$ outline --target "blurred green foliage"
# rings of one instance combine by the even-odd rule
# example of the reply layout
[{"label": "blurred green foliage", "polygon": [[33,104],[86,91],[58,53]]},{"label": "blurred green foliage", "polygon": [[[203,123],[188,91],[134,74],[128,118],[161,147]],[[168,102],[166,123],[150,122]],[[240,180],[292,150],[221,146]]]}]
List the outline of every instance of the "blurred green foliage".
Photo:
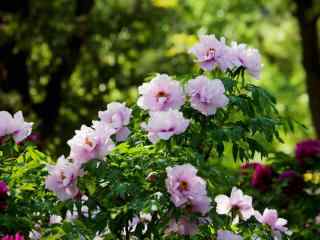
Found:
[{"label": "blurred green foliage", "polygon": [[[114,100],[134,102],[137,95],[136,88],[151,72],[164,72],[178,75],[188,72],[194,67],[187,53],[188,48],[195,42],[197,33],[213,33],[220,37],[224,36],[230,41],[244,42],[262,52],[264,68],[262,78],[257,84],[264,86],[277,97],[279,111],[290,119],[294,119],[308,126],[308,130],[299,127],[294,134],[289,134],[284,137],[286,144],[281,146],[282,150],[289,151],[298,139],[314,136],[307,104],[308,100],[304,84],[304,72],[301,63],[301,50],[297,23],[293,15],[294,5],[291,0],[258,0],[254,1],[242,0],[110,0],[95,0],[92,7],[88,12],[79,14],[74,10],[79,8],[79,2],[89,2],[91,1],[61,0],[47,1],[29,0],[29,8],[27,14],[20,10],[14,13],[6,11],[0,14],[0,48],[9,42],[14,42],[13,53],[27,52],[26,62],[28,71],[28,87],[27,92],[30,96],[30,102],[24,101],[21,93],[13,88],[6,88],[4,58],[0,58],[0,76],[5,80],[0,82],[0,108],[14,111],[21,109],[29,113],[36,123],[45,125],[46,123],[37,110],[38,105],[45,101],[50,92],[54,94],[61,94],[58,105],[59,114],[51,128],[42,133],[46,136],[44,143],[47,149],[55,153],[66,151],[66,142],[73,134],[74,129],[79,128],[81,123],[88,123],[97,116],[97,111],[105,108],[107,103]],[[70,70],[61,79],[61,89],[51,88],[50,82],[59,68]],[[79,47],[72,45],[73,37],[79,37]],[[50,107],[46,107],[46,111],[54,111]]]}]

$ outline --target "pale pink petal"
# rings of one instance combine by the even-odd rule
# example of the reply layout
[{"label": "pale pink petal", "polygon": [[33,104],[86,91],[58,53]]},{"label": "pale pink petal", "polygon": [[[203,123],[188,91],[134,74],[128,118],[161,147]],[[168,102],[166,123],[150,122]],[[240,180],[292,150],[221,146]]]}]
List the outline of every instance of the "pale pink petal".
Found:
[{"label": "pale pink petal", "polygon": [[129,128],[125,127],[122,127],[121,129],[117,131],[116,136],[116,140],[117,142],[121,142],[126,140],[130,134],[130,132]]},{"label": "pale pink petal", "polygon": [[232,207],[229,197],[228,197],[225,195],[219,195],[215,197],[215,201],[217,204],[216,208],[216,212],[221,215],[225,214],[229,214],[230,211]]}]

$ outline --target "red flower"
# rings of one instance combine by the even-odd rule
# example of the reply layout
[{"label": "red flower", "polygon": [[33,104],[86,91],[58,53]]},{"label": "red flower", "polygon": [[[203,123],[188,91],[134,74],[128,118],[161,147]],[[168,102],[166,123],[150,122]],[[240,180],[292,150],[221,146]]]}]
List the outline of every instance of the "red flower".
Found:
[{"label": "red flower", "polygon": [[270,187],[272,183],[273,172],[271,167],[260,163],[246,163],[241,166],[242,169],[253,169],[253,173],[251,177],[251,185],[255,188],[263,192],[268,190]]},{"label": "red flower", "polygon": [[296,149],[295,154],[297,159],[301,165],[303,165],[305,164],[305,160],[309,158],[320,157],[320,140],[305,140],[303,141],[302,141],[296,145]]},{"label": "red flower", "polygon": [[0,200],[7,197],[8,188],[6,183],[4,181],[0,181]]},{"label": "red flower", "polygon": [[283,192],[289,195],[293,195],[299,193],[303,190],[304,185],[304,181],[301,175],[300,175],[296,172],[292,170],[288,170],[284,172],[278,177],[279,181],[283,182],[287,182],[287,185],[284,187]]}]

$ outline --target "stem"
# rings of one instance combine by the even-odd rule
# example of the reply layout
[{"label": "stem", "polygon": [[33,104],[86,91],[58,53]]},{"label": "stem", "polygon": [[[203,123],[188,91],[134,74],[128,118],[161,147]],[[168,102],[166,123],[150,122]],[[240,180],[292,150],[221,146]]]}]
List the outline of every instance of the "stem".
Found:
[{"label": "stem", "polygon": [[240,74],[241,76],[241,88],[244,88],[245,86],[245,81],[244,74],[244,70],[242,69]]},{"label": "stem", "polygon": [[125,227],[125,240],[130,240],[130,236],[128,226],[128,224],[126,224]]},{"label": "stem", "polygon": [[78,201],[77,200],[76,205],[78,216],[78,218],[81,219],[82,217],[81,204],[82,206],[81,201],[82,200]]},{"label": "stem", "polygon": [[213,144],[210,144],[209,148],[207,152],[205,154],[204,160],[207,161],[208,161],[211,155],[212,154],[210,154],[212,150]]},{"label": "stem", "polygon": [[166,143],[166,153],[167,157],[170,156],[171,152],[172,154],[172,150],[171,139],[167,141],[166,141],[165,145]]},{"label": "stem", "polygon": [[[206,131],[209,127],[210,122],[208,120],[205,116],[201,116],[201,126],[204,126],[201,129],[200,133],[202,138],[206,139],[206,135],[207,131]],[[201,150],[201,152],[204,156],[204,160],[207,161],[210,157],[210,155],[213,145],[211,142],[208,146],[208,150],[206,152],[206,148],[204,146]]]}]

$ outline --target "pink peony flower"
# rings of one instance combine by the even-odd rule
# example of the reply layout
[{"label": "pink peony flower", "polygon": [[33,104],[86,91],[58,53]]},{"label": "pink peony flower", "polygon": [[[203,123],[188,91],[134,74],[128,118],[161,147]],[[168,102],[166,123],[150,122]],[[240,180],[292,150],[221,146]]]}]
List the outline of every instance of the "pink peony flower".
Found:
[{"label": "pink peony flower", "polygon": [[186,209],[192,212],[198,212],[203,215],[207,214],[210,209],[210,205],[211,201],[207,196],[206,185],[205,181],[197,175],[197,169],[190,164],[185,164],[172,167],[167,167],[166,170],[167,174],[166,185],[167,190],[171,196],[171,200],[175,205],[177,207],[186,207]]},{"label": "pink peony flower", "polygon": [[242,240],[243,238],[239,235],[235,234],[230,231],[224,230],[218,230],[217,236],[217,240]]},{"label": "pink peony flower", "polygon": [[201,195],[197,196],[191,196],[189,197],[189,201],[186,205],[186,209],[191,212],[200,213],[201,213],[203,217],[205,215],[210,211],[211,207],[211,200],[208,196],[204,195]]},{"label": "pink peony flower", "polygon": [[231,47],[231,53],[233,61],[233,64],[237,67],[243,66],[249,73],[251,75],[255,78],[259,80],[260,76],[262,66],[261,61],[261,57],[259,52],[257,49],[249,48],[244,44],[237,44],[236,42],[232,42]]},{"label": "pink peony flower", "polygon": [[5,235],[4,238],[3,236],[1,240],[24,240],[24,236],[22,235],[19,234],[21,233],[17,233],[14,235]]},{"label": "pink peony flower", "polygon": [[20,111],[11,116],[11,114],[5,111],[1,111],[0,114],[0,137],[6,136],[7,135],[11,135],[16,143],[18,143],[22,141],[28,137],[31,134],[32,128],[33,123],[29,122],[25,122],[24,119],[22,112]]},{"label": "pink peony flower", "polygon": [[254,210],[252,206],[252,197],[247,195],[244,195],[243,192],[235,187],[233,187],[231,193],[230,197],[229,197],[225,195],[220,195],[216,196],[215,201],[217,204],[216,208],[216,212],[221,215],[230,215],[232,210],[238,211],[236,213],[236,218],[239,217],[244,220],[248,220],[254,213]]},{"label": "pink peony flower", "polygon": [[165,231],[165,235],[167,236],[173,234],[177,234],[185,236],[191,236],[195,235],[198,231],[198,227],[196,223],[191,221],[185,217],[182,217],[177,221],[174,219],[171,220],[166,230]]},{"label": "pink peony flower", "polygon": [[254,215],[258,222],[268,225],[272,230],[272,231],[277,232],[289,234],[288,228],[285,225],[287,224],[287,220],[282,218],[278,218],[278,215],[277,210],[273,209],[270,209],[266,208],[263,213],[262,215],[257,211],[255,211]]},{"label": "pink peony flower", "polygon": [[305,160],[307,160],[309,158],[320,157],[320,140],[306,140],[299,142],[296,146],[295,154],[298,161],[299,161],[300,165],[304,165],[306,163]]},{"label": "pink peony flower", "polygon": [[188,52],[195,55],[199,63],[201,68],[204,70],[210,71],[218,67],[220,69],[223,71],[231,67],[233,62],[231,58],[230,49],[226,46],[224,38],[219,41],[214,35],[203,35],[199,37],[199,43],[195,44]]},{"label": "pink peony flower", "polygon": [[179,109],[184,103],[184,97],[183,90],[179,82],[174,80],[166,74],[159,74],[149,82],[142,85],[138,89],[140,96],[137,103],[139,107],[146,110],[155,111],[166,111],[170,109]]},{"label": "pink peony flower", "polygon": [[98,159],[103,160],[107,154],[113,149],[114,145],[113,141],[110,138],[111,135],[115,133],[115,130],[107,126],[99,124],[94,125],[95,129],[82,125],[80,130],[76,130],[76,133],[74,137],[68,141],[68,145],[69,145],[71,149],[70,154],[70,158],[76,162],[80,164],[86,163],[90,160],[94,159]]},{"label": "pink peony flower", "polygon": [[101,120],[101,121],[105,123],[116,131],[116,141],[122,141],[126,140],[130,133],[130,131],[126,126],[129,124],[132,112],[131,108],[126,107],[125,104],[117,102],[113,102],[107,105],[107,110],[103,111],[99,111],[98,115]]},{"label": "pink peony flower", "polygon": [[206,116],[215,114],[216,110],[219,108],[225,107],[229,101],[225,94],[225,89],[223,84],[221,80],[217,79],[211,80],[204,76],[198,76],[198,77],[189,81],[187,87],[187,92],[190,97],[191,105],[193,108],[199,111]]},{"label": "pink peony flower", "polygon": [[0,111],[0,137],[3,137],[9,134],[10,134],[9,131],[9,124],[12,120],[12,118],[11,114],[6,111]]},{"label": "pink peony flower", "polygon": [[48,170],[49,174],[46,179],[46,188],[56,193],[58,198],[62,201],[70,199],[76,197],[79,192],[78,188],[76,185],[78,177],[82,175],[79,165],[71,162],[62,155],[58,160],[56,166],[48,165]]},{"label": "pink peony flower", "polygon": [[177,135],[183,133],[187,128],[189,124],[189,120],[188,120],[184,118],[182,113],[177,110],[170,110],[166,112],[150,112],[150,118],[147,124],[143,123],[141,126],[147,131],[148,131],[148,137],[151,142],[154,143],[158,142],[160,139],[167,140],[174,135]]}]

